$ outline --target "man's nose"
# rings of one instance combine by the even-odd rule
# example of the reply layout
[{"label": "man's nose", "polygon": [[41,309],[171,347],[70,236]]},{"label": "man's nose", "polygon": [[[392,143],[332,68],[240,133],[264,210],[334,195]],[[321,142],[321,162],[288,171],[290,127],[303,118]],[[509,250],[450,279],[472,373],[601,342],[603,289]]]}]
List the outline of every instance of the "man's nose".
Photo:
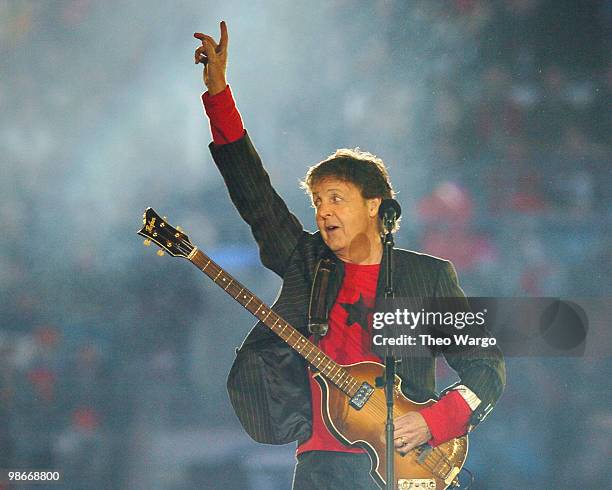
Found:
[{"label": "man's nose", "polygon": [[321,204],[317,209],[317,216],[320,218],[325,218],[330,216],[331,214],[331,208],[325,204]]}]

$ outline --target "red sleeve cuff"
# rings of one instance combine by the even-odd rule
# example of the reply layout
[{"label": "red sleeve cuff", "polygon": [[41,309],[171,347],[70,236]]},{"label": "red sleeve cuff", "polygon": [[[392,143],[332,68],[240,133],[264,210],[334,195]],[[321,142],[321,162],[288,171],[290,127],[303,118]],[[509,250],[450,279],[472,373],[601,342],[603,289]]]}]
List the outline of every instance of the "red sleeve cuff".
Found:
[{"label": "red sleeve cuff", "polygon": [[432,435],[432,439],[428,441],[430,445],[434,447],[449,440],[466,434],[469,422],[472,412],[469,406],[459,392],[452,390],[444,396],[436,403],[420,411],[426,422]]},{"label": "red sleeve cuff", "polygon": [[202,101],[210,123],[210,127],[214,143],[219,145],[231,143],[241,138],[244,134],[244,126],[239,111],[238,112],[229,84],[223,91],[212,96],[206,91],[202,96]]}]

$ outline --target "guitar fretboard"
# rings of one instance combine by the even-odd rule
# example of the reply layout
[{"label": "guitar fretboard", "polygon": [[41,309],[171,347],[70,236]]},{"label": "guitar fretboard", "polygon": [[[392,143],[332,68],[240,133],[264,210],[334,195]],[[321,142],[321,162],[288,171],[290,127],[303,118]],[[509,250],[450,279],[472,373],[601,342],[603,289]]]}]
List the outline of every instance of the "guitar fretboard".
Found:
[{"label": "guitar fretboard", "polygon": [[216,283],[220,287],[259,320],[263,323],[341,390],[350,397],[354,396],[361,384],[343,368],[328,356],[256,296],[205,254],[195,247],[193,252],[189,254],[188,259]]}]

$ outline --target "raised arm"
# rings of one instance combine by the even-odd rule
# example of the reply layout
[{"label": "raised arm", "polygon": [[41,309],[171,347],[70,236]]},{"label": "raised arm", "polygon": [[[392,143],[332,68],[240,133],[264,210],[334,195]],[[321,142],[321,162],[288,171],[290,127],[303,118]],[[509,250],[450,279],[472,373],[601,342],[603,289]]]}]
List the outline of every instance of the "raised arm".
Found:
[{"label": "raised arm", "polygon": [[227,144],[238,140],[244,136],[244,128],[240,114],[237,109],[230,88],[227,84],[226,76],[228,52],[228,35],[226,23],[221,21],[221,37],[218,45],[211,36],[201,33],[194,33],[194,37],[202,42],[201,46],[197,48],[194,55],[196,64],[200,63],[204,64],[203,73],[203,79],[208,90],[202,95],[202,101],[209,120],[214,143],[218,145]]},{"label": "raised arm", "polygon": [[195,50],[195,64],[201,63],[204,65],[203,74],[203,80],[211,96],[213,96],[223,91],[227,85],[226,77],[228,54],[228,44],[229,40],[227,26],[225,21],[221,21],[220,26],[221,35],[218,45],[211,36],[203,33],[194,33],[194,37],[201,41],[202,45]]},{"label": "raised arm", "polygon": [[203,95],[203,103],[210,122],[213,139],[210,150],[228,189],[231,199],[241,216],[249,225],[259,247],[262,263],[282,277],[289,259],[303,232],[302,226],[298,219],[290,212],[282,199],[273,188],[256,150],[245,131],[226,78],[227,62],[228,31],[225,22],[221,22],[221,36],[218,45],[211,36],[199,32],[193,35],[203,43],[195,52],[195,63],[205,63],[203,78],[208,91]]}]

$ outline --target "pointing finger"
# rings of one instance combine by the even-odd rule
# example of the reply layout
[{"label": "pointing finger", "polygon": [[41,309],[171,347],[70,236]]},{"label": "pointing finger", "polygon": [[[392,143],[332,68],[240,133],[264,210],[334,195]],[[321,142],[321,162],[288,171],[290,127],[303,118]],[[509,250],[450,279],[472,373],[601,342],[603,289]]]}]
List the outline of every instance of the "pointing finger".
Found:
[{"label": "pointing finger", "polygon": [[226,21],[221,21],[220,26],[221,33],[219,45],[223,51],[224,50],[226,49],[228,44],[228,33],[227,26],[225,22]]}]

